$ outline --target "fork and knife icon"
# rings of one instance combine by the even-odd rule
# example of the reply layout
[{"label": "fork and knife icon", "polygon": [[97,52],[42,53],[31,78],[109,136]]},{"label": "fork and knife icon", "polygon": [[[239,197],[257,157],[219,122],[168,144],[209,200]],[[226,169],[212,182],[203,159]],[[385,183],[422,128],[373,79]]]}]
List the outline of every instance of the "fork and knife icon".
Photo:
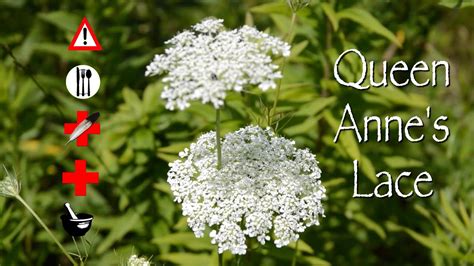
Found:
[{"label": "fork and knife icon", "polygon": [[[76,67],[76,95],[77,97],[84,96],[90,96],[90,79],[92,76],[92,71],[89,69],[81,69],[78,67]],[[85,92],[84,81],[86,77],[87,79],[87,95]],[[82,80],[82,84],[81,89],[80,91],[80,84]]]}]

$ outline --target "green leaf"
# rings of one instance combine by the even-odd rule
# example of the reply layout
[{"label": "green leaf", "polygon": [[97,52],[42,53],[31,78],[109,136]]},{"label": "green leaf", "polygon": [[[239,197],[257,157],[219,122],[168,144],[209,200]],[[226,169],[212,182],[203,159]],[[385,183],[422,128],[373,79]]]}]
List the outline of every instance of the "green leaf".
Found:
[{"label": "green leaf", "polygon": [[[129,232],[136,228],[140,220],[140,215],[135,212],[130,212],[118,218],[111,220],[109,219],[107,226],[111,226],[111,230],[97,248],[97,253],[100,254],[111,248],[114,243],[122,239]],[[97,217],[94,221],[97,225],[97,220],[101,218]],[[103,221],[106,222],[108,221]]]},{"label": "green leaf", "polygon": [[292,46],[291,50],[291,54],[290,58],[292,57],[296,57],[306,48],[309,43],[307,40],[305,40],[301,42]]},{"label": "green leaf", "polygon": [[367,156],[361,155],[361,160],[360,158],[359,166],[362,171],[373,183],[377,183],[378,181],[376,176],[375,169],[371,161]]},{"label": "green leaf", "polygon": [[152,131],[150,129],[146,128],[140,128],[134,132],[131,138],[131,145],[135,150],[139,149],[146,150],[154,150],[154,135]]},{"label": "green leaf", "polygon": [[389,85],[389,86],[383,89],[372,89],[367,92],[381,97],[393,103],[403,105],[419,108],[424,108],[429,104],[427,99],[425,96],[415,93],[407,93],[398,88]]},{"label": "green leaf", "polygon": [[159,256],[158,259],[162,261],[165,261],[180,265],[209,265],[211,261],[211,256],[203,254],[196,254],[190,253],[181,252],[177,253],[172,253],[164,254]]},{"label": "green leaf", "polygon": [[73,61],[77,62],[86,61],[90,59],[93,54],[92,52],[88,51],[83,51],[80,53],[72,53],[68,49],[68,44],[60,44],[54,43],[42,42],[34,46],[35,52],[46,53],[59,56],[62,60],[67,61]]},{"label": "green leaf", "polygon": [[111,173],[115,173],[117,172],[119,168],[116,155],[109,150],[104,149],[101,153],[101,157],[108,169]]},{"label": "green leaf", "polygon": [[342,177],[337,177],[339,178],[333,178],[327,179],[323,181],[323,184],[326,189],[334,187],[337,187],[346,182],[346,178]]},{"label": "green leaf", "polygon": [[401,47],[401,44],[393,33],[383,26],[378,20],[365,10],[358,8],[349,8],[338,12],[336,16],[340,19],[349,19],[359,24],[365,28],[378,34],[386,38]]},{"label": "green leaf", "polygon": [[368,217],[365,214],[361,213],[357,213],[352,216],[353,217],[351,218],[360,223],[370,230],[374,231],[381,239],[385,239],[386,238],[386,234],[384,230],[379,224]]},{"label": "green leaf", "polygon": [[[305,252],[310,254],[314,254],[314,250],[305,242],[301,239],[299,239],[297,245],[298,252],[299,251]],[[292,242],[287,246],[293,249],[296,249],[296,242]]]},{"label": "green leaf", "polygon": [[50,23],[61,29],[69,31],[75,31],[79,25],[81,18],[78,16],[74,14],[68,12],[62,11],[54,11],[52,12],[46,13],[42,13],[38,14],[38,17],[42,20],[46,22]]},{"label": "green leaf", "polygon": [[163,182],[160,182],[154,183],[153,187],[159,191],[163,192],[172,196],[172,192],[170,186],[167,182],[161,181]]},{"label": "green leaf", "polygon": [[209,104],[208,104],[194,103],[196,104],[192,104],[187,110],[189,112],[193,114],[194,115],[202,117],[207,121],[214,121],[215,117],[215,110],[213,106]]},{"label": "green leaf", "polygon": [[158,238],[155,238],[151,241],[156,244],[168,244],[178,246],[183,246],[190,249],[195,251],[202,250],[211,250],[215,249],[215,246],[211,244],[209,237],[198,238],[191,232],[179,232],[181,233],[176,233],[163,236]]},{"label": "green leaf", "polygon": [[135,153],[135,163],[139,165],[142,165],[148,162],[149,158],[144,152],[139,152]]},{"label": "green leaf", "polygon": [[310,117],[303,122],[304,123],[299,123],[295,125],[284,129],[285,134],[291,136],[299,135],[300,134],[304,134],[313,129],[316,128],[317,122],[319,119],[314,117]]},{"label": "green leaf", "polygon": [[176,160],[180,158],[176,155],[172,155],[165,153],[158,152],[157,155],[157,157],[167,162],[171,162]]},{"label": "green leaf", "polygon": [[470,237],[467,233],[468,229],[464,226],[462,222],[457,215],[454,209],[452,208],[445,195],[443,191],[440,194],[441,208],[445,211],[447,218],[451,224],[454,228],[458,235],[468,241],[470,241]]},{"label": "green leaf", "polygon": [[463,221],[466,227],[468,228],[471,233],[474,231],[474,223],[471,223],[471,221],[467,212],[467,210],[463,202],[461,201],[459,201],[458,204],[459,211]]},{"label": "green leaf", "polygon": [[[342,132],[339,136],[338,143],[337,141],[336,145],[341,145],[343,149],[351,159],[355,160],[359,160],[360,158],[360,151],[358,145],[358,143],[353,133],[351,132]],[[329,111],[325,111],[324,113],[324,117],[325,119],[334,131],[336,133],[339,127],[339,123]]]},{"label": "green leaf", "polygon": [[44,97],[43,93],[40,91],[32,81],[27,81],[22,84],[17,93],[14,100],[11,103],[11,108],[16,111],[19,112],[29,107],[39,103]]},{"label": "green leaf", "polygon": [[175,203],[172,199],[172,198],[167,195],[160,195],[157,201],[157,208],[162,219],[163,218],[168,224],[172,224],[174,221],[175,207],[177,207]]},{"label": "green leaf", "polygon": [[415,204],[414,207],[415,210],[417,211],[426,218],[431,219],[431,216],[430,211],[425,208],[419,204]]},{"label": "green leaf", "polygon": [[160,95],[163,87],[161,83],[158,85],[154,84],[149,86],[145,88],[145,90],[143,94],[143,103],[144,109],[146,113],[152,113],[152,112],[160,110],[160,106],[162,105],[160,99]]},{"label": "green leaf", "polygon": [[413,159],[407,158],[400,156],[388,156],[383,158],[384,162],[391,168],[393,169],[410,168],[414,168],[423,166],[423,162]]},{"label": "green leaf", "polygon": [[173,229],[178,230],[184,230],[188,228],[187,218],[183,216],[184,217],[180,217],[178,221],[173,227]]},{"label": "green leaf", "polygon": [[164,147],[162,147],[158,148],[158,152],[162,153],[177,154],[190,146],[190,143],[188,142],[183,142],[181,143],[177,143]]},{"label": "green leaf", "polygon": [[[275,26],[279,31],[280,32],[285,34],[289,32],[290,31],[291,21],[289,17],[284,15],[278,14],[271,14],[270,16]],[[290,38],[292,37],[287,37]]]},{"label": "green leaf", "polygon": [[2,216],[0,218],[0,229],[4,228],[8,221],[13,210],[13,207],[11,206],[5,211],[4,212],[1,208],[0,210],[2,214]]},{"label": "green leaf", "polygon": [[0,6],[4,6],[14,8],[20,8],[24,6],[26,2],[26,0],[1,0],[0,2]]},{"label": "green leaf", "polygon": [[107,142],[106,143],[107,147],[111,149],[113,151],[121,147],[127,140],[127,134],[114,134],[110,132],[109,134],[103,134],[106,135]]},{"label": "green leaf", "polygon": [[25,230],[25,228],[29,221],[26,219],[25,219],[20,222],[11,230],[8,231],[8,235],[4,236],[1,243],[4,245],[11,245],[11,244],[15,238],[16,237],[23,231]]},{"label": "green leaf", "polygon": [[126,207],[128,207],[130,202],[127,196],[125,195],[121,195],[119,199],[119,209],[120,211],[124,211]]},{"label": "green leaf", "polygon": [[320,97],[300,106],[298,111],[295,114],[295,116],[313,116],[324,110],[326,108],[336,102],[337,98],[338,97],[332,96],[330,97]]},{"label": "green leaf", "polygon": [[125,102],[129,108],[131,108],[132,109],[128,111],[131,111],[135,118],[140,118],[143,114],[143,106],[141,101],[137,94],[132,90],[128,88],[124,88],[126,89],[123,89],[123,97]]},{"label": "green leaf", "polygon": [[291,15],[291,12],[288,6],[282,1],[278,1],[280,2],[268,3],[257,6],[251,8],[250,11],[255,13],[272,14],[280,14]]},{"label": "green leaf", "polygon": [[120,157],[119,158],[119,163],[122,164],[126,164],[132,161],[133,157],[134,157],[134,153],[133,148],[132,148],[128,146],[127,147]]},{"label": "green leaf", "polygon": [[474,253],[472,252],[471,252],[467,254],[461,258],[461,260],[472,263],[474,263]]},{"label": "green leaf", "polygon": [[339,25],[339,20],[337,15],[335,11],[332,6],[328,3],[321,3],[320,5],[323,11],[328,18],[335,32],[336,30],[337,32]]},{"label": "green leaf", "polygon": [[322,259],[318,258],[314,256],[304,256],[298,258],[298,262],[302,263],[306,265],[319,266],[329,266],[332,264]]},{"label": "green leaf", "polygon": [[467,7],[474,6],[474,0],[441,0],[438,4],[446,7],[453,8],[463,8]]},{"label": "green leaf", "polygon": [[431,249],[435,250],[439,252],[453,257],[460,258],[462,257],[462,254],[455,249],[442,243],[438,240],[436,238],[432,237],[425,236],[411,229],[404,227],[398,225],[392,222],[387,222],[387,227],[392,231],[403,231],[405,232],[421,244]]}]

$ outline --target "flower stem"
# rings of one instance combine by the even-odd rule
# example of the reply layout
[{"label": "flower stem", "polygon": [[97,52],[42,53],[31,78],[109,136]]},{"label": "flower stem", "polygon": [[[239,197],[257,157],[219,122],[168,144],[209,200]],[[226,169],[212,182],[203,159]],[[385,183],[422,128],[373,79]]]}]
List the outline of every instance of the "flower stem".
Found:
[{"label": "flower stem", "polygon": [[221,149],[220,130],[220,122],[221,124],[220,117],[220,109],[216,109],[216,140],[217,158],[217,169],[220,170],[222,166],[222,153]]},{"label": "flower stem", "polygon": [[77,252],[79,256],[80,264],[83,265],[82,255],[80,251],[74,236],[72,236],[73,241],[75,245]]},{"label": "flower stem", "polygon": [[236,266],[240,266],[241,264],[242,256],[244,255],[237,255],[236,262]]},{"label": "flower stem", "polygon": [[295,266],[296,264],[298,253],[298,246],[299,240],[297,240],[295,245],[295,249],[292,260],[292,264],[290,265]]},{"label": "flower stem", "polygon": [[75,266],[77,266],[77,264],[58,240],[50,230],[36,213],[24,200],[21,196],[17,195],[16,194],[16,199],[22,203],[25,207],[32,215],[44,229],[54,241],[58,246],[71,263]]},{"label": "flower stem", "polygon": [[[282,78],[280,78],[277,85],[275,98],[273,104],[273,106],[270,112],[270,114],[268,126],[272,127],[273,117],[274,116],[275,116],[276,109],[278,102],[279,97],[281,88]],[[291,44],[291,40],[294,29],[294,27],[296,20],[296,12],[292,13],[290,29],[286,35],[286,38],[289,44]],[[280,66],[281,73],[283,74],[284,68],[287,60],[284,57],[283,61]]]},{"label": "flower stem", "polygon": [[79,237],[81,238],[81,240],[85,253],[86,253],[84,261],[85,261],[87,260],[89,255],[88,256],[88,251],[85,244],[84,238],[83,236]]},{"label": "flower stem", "polygon": [[218,254],[218,264],[219,266],[223,266],[224,265],[223,262],[223,254],[219,253]]}]

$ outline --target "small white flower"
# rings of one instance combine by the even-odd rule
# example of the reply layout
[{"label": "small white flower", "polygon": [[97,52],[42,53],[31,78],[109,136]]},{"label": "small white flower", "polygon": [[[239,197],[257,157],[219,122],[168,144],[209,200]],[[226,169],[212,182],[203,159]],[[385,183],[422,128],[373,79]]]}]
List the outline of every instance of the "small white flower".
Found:
[{"label": "small white flower", "polygon": [[136,255],[131,255],[127,263],[127,266],[149,266],[151,265],[149,261],[145,258],[143,257],[139,257]]},{"label": "small white flower", "polygon": [[223,24],[224,20],[222,19],[216,19],[208,18],[193,26],[191,27],[196,31],[202,33],[216,34],[220,31],[224,30],[224,28]]},{"label": "small white flower", "polygon": [[168,47],[163,54],[156,55],[153,60],[147,67],[145,76],[164,75],[162,81],[166,84],[161,96],[167,101],[166,108],[171,110],[178,109],[183,110],[190,106],[190,101],[200,101],[204,103],[211,103],[216,108],[223,106],[227,91],[241,91],[247,86],[257,86],[264,91],[276,87],[275,80],[282,77],[277,65],[273,63],[273,56],[282,56],[287,57],[291,54],[289,44],[249,26],[244,26],[238,29],[226,31],[222,19],[209,18],[193,26],[191,30],[187,30],[177,35],[167,42]]},{"label": "small white flower", "polygon": [[277,136],[269,129],[265,129],[255,126],[249,126],[225,135],[222,141],[222,168],[217,171],[215,132],[210,132],[203,135],[179,156],[182,158],[170,164],[171,168],[168,174],[168,181],[176,201],[182,204],[183,215],[188,216],[188,224],[197,237],[202,237],[206,228],[214,228],[209,234],[213,244],[217,244],[219,253],[229,250],[234,254],[246,254],[246,237],[256,238],[262,245],[273,238],[275,246],[281,247],[297,240],[300,234],[309,226],[319,224],[319,216],[325,216],[321,201],[325,196],[325,189],[320,180],[321,171],[314,155],[307,150],[297,149],[293,141]]}]

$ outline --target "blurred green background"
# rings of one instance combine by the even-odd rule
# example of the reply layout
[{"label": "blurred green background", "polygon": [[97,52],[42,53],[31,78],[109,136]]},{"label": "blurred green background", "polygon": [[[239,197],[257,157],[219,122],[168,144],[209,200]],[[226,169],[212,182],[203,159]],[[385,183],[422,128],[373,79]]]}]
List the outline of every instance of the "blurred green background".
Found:
[{"label": "blurred green background", "polygon": [[[387,1],[313,0],[310,5],[298,12],[292,42],[292,55],[285,67],[278,118],[278,133],[296,140],[298,147],[308,147],[317,155],[327,189],[326,216],[319,227],[312,227],[303,234],[298,246],[298,265],[474,265],[474,123],[474,74],[474,2],[453,0]],[[195,104],[184,112],[167,112],[160,97],[162,86],[158,78],[144,78],[145,67],[155,54],[164,51],[164,41],[208,16],[223,18],[228,29],[248,23],[280,37],[289,33],[291,13],[285,1],[231,0],[53,1],[49,0],[0,0],[0,118],[0,162],[16,170],[22,183],[22,195],[54,231],[70,251],[75,250],[71,239],[64,234],[59,217],[64,202],[69,201],[76,210],[95,214],[93,229],[86,237],[93,245],[88,265],[114,265],[122,263],[132,254],[148,256],[155,265],[215,265],[217,261],[216,247],[207,239],[196,239],[188,228],[178,205],[173,202],[166,180],[168,162],[175,160],[179,152],[202,133],[213,129],[214,111],[210,106]],[[419,61],[448,60],[451,65],[451,86],[417,88],[412,85],[402,88],[376,88],[363,92],[341,86],[333,79],[332,68],[337,56],[347,48],[357,48],[370,60],[406,61],[410,66]],[[350,103],[357,121],[368,115],[400,115],[406,122],[413,114],[425,118],[425,107],[432,106],[432,117],[447,115],[451,135],[447,143],[437,144],[428,137],[421,143],[397,142],[395,137],[388,143],[358,143],[352,134],[344,133],[336,145],[333,141],[345,103]],[[65,258],[27,211],[16,200],[0,198],[0,265],[67,265]],[[412,171],[414,176],[426,169],[433,177],[434,196],[427,199],[353,199],[353,177],[352,162],[355,158],[361,162],[360,191],[373,191],[376,172],[388,170],[395,177],[403,171]],[[253,95],[229,95],[223,118],[224,133],[252,123],[266,126],[265,118],[273,96],[272,92]],[[75,121],[76,110],[101,111],[102,134],[92,137],[90,148],[64,147],[67,137],[63,133],[63,123]],[[68,70],[78,64],[90,64],[100,73],[102,81],[100,92],[90,100],[78,101],[67,93],[64,81]],[[61,172],[74,170],[74,159],[87,159],[89,171],[100,171],[100,183],[96,186],[88,185],[86,197],[74,197],[72,185],[61,185]],[[295,245],[278,250],[270,244],[252,251],[245,257],[245,265],[290,265]],[[71,52],[67,48],[83,15],[88,18],[103,48],[100,52]],[[360,75],[360,65],[354,61],[344,66],[343,74],[347,77]],[[434,133],[431,120],[425,120],[428,124],[420,131],[428,136]],[[410,189],[413,182],[403,182],[403,189]]]}]

